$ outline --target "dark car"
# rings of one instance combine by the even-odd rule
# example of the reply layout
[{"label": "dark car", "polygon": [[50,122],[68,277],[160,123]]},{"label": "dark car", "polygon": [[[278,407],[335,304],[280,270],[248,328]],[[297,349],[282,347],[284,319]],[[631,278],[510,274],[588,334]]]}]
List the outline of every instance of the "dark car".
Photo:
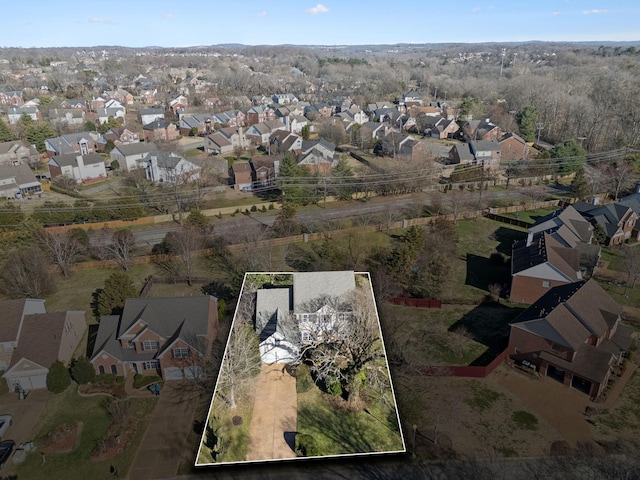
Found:
[{"label": "dark car", "polygon": [[0,442],[0,469],[3,469],[4,463],[8,460],[12,453],[15,447],[15,442],[12,440],[8,440]]}]

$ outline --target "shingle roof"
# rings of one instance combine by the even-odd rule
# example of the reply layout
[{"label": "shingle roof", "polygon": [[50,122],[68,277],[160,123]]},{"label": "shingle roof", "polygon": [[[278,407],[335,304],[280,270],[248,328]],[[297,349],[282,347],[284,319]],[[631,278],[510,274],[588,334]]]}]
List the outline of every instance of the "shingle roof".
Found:
[{"label": "shingle roof", "polygon": [[156,146],[154,143],[142,142],[137,142],[131,144],[121,145],[114,148],[119,151],[125,156],[133,155],[137,155],[143,153],[147,153],[156,150]]},{"label": "shingle roof", "polygon": [[24,318],[18,346],[13,352],[10,368],[23,358],[27,359],[44,367],[48,368],[57,360],[65,322],[67,315],[74,314],[74,312],[57,312],[53,313],[47,313],[27,315]]},{"label": "shingle roof", "polygon": [[293,274],[294,311],[298,312],[302,306],[313,300],[323,296],[340,297],[344,295],[355,288],[355,275],[353,271],[330,271],[328,272],[299,272]]}]

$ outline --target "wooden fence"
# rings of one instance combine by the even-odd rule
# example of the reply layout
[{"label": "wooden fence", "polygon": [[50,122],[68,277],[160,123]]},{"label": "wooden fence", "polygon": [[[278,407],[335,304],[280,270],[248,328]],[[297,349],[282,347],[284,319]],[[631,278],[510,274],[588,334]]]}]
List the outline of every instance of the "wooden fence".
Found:
[{"label": "wooden fence", "polygon": [[395,305],[399,305],[420,308],[435,308],[439,309],[442,305],[442,301],[438,299],[422,299],[418,298],[398,297],[393,297],[388,300]]},{"label": "wooden fence", "polygon": [[508,354],[509,350],[505,349],[489,364],[485,366],[430,366],[418,368],[417,371],[423,376],[449,376],[462,377],[483,378],[487,376],[504,361]]}]

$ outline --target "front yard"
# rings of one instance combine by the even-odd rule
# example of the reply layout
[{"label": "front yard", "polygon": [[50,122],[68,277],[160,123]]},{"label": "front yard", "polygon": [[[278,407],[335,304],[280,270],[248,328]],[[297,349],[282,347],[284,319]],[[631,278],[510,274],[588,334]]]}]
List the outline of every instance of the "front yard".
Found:
[{"label": "front yard", "polygon": [[[57,395],[50,394],[45,410],[45,416],[40,421],[34,440],[37,450],[33,453],[28,454],[24,463],[9,467],[7,473],[14,473],[20,478],[49,480],[53,478],[59,478],[63,474],[66,479],[107,478],[111,464],[121,472],[127,472],[143,435],[156,402],[155,398],[132,398],[127,401],[127,407],[114,407],[113,400],[109,396],[100,395],[89,397],[80,396],[77,392],[76,384],[72,384],[65,392]],[[77,425],[80,435],[75,443],[71,443],[69,451],[46,454],[44,463],[39,452],[46,444],[51,442],[51,432],[69,430]],[[100,453],[112,424],[134,420],[135,428],[131,427],[127,433],[123,429],[120,434],[121,447],[116,450],[113,458],[101,461],[94,459]],[[126,442],[127,435],[131,435],[131,442]]]}]

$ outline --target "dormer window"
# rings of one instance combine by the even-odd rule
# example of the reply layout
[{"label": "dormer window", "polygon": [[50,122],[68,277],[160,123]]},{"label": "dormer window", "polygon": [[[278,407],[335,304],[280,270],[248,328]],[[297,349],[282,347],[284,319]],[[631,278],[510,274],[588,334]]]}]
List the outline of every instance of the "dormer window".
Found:
[{"label": "dormer window", "polygon": [[150,340],[147,340],[142,342],[142,350],[145,351],[155,351],[159,350],[159,342]]}]

